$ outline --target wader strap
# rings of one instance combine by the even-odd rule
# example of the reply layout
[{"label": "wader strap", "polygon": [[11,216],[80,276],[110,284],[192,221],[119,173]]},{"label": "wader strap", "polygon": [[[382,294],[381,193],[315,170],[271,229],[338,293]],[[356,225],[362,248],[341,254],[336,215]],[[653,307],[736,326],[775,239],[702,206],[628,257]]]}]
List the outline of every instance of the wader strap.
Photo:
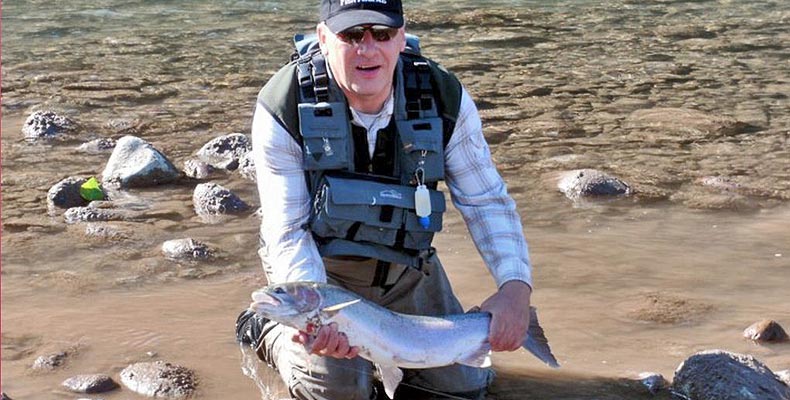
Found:
[{"label": "wader strap", "polygon": [[300,90],[300,103],[317,103],[329,101],[329,78],[325,60],[320,52],[316,51],[309,57],[304,57],[297,61],[297,77]]},{"label": "wader strap", "polygon": [[412,60],[408,59],[403,63],[404,77],[404,93],[406,100],[406,109],[407,119],[415,119],[436,116],[433,99],[433,92],[431,83],[430,68],[428,62],[421,60]]},{"label": "wader strap", "polygon": [[376,287],[380,287],[385,288],[386,283],[391,263],[382,260],[378,260],[376,265],[376,269],[374,277],[371,286]]}]

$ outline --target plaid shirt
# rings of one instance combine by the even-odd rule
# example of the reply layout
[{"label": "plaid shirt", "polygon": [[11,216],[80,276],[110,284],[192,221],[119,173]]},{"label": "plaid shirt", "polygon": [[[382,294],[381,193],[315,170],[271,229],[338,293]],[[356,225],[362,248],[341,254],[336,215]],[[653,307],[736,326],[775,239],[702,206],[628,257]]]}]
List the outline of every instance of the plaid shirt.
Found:
[{"label": "plaid shirt", "polygon": [[[477,248],[499,287],[509,280],[520,280],[532,286],[531,269],[527,247],[516,205],[507,192],[506,185],[496,169],[482,131],[482,126],[477,109],[469,94],[464,89],[458,118],[454,132],[445,149],[445,181],[450,193],[452,202],[462,215]],[[272,283],[291,281],[326,281],[326,272],[315,242],[306,225],[310,214],[311,200],[302,166],[302,148],[262,105],[258,104],[253,118],[252,131],[253,152],[263,217],[260,230],[262,242],[261,254],[267,274]],[[375,133],[388,125],[393,109],[392,95],[383,108],[388,118],[366,118],[373,123],[368,130],[369,143],[375,143]],[[364,118],[352,111],[353,123],[365,127]]]}]

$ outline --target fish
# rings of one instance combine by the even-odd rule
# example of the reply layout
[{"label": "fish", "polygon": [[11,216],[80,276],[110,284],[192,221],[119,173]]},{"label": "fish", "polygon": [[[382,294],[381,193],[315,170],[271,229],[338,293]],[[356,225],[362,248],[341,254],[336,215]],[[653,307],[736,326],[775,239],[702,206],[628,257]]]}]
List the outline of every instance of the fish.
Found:
[{"label": "fish", "polygon": [[[339,331],[345,334],[350,345],[359,348],[358,355],[371,362],[375,365],[388,397],[392,399],[403,376],[401,368],[420,369],[439,367],[457,363],[473,367],[484,368],[491,366],[491,349],[488,339],[490,314],[483,312],[472,312],[439,316],[425,316],[397,313],[367,300],[352,292],[334,285],[314,282],[290,282],[266,286],[253,292],[250,309],[263,317],[304,332],[315,333],[322,326],[337,322]],[[531,319],[527,337],[523,344],[524,348],[553,369],[559,367],[537,318],[536,308],[530,307]]]}]

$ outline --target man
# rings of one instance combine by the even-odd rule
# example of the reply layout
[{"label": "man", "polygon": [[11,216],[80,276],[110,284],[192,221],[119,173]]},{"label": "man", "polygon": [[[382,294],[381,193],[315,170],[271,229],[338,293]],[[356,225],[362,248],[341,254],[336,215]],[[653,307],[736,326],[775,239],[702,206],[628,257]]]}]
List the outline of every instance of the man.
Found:
[{"label": "man", "polygon": [[[499,288],[480,307],[492,315],[489,340],[494,351],[516,351],[527,335],[532,281],[528,252],[517,210],[493,164],[474,102],[452,74],[407,47],[401,0],[322,0],[317,36],[320,51],[308,52],[287,65],[271,78],[259,95],[252,128],[253,148],[263,215],[260,252],[269,283],[292,281],[326,281],[344,287],[394,311],[411,314],[436,315],[464,312],[430,243],[434,233],[440,229],[445,196],[436,190],[438,180],[445,180],[454,205],[463,215],[474,241]],[[361,358],[334,324],[319,328],[309,354],[305,346],[309,335],[244,312],[237,322],[237,338],[256,347],[261,358],[279,371],[292,396],[300,399],[370,399],[376,396],[372,364]],[[492,378],[491,370],[454,365],[435,369],[405,371],[398,395],[411,389],[423,397],[455,396],[481,399]]]}]

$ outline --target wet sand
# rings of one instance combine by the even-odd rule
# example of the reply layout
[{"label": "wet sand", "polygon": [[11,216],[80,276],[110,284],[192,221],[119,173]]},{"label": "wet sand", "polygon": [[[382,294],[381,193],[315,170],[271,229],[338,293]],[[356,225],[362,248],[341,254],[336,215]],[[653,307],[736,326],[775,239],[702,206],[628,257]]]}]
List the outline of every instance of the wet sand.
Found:
[{"label": "wet sand", "polygon": [[[450,14],[444,1],[413,5],[409,28],[423,39],[423,51],[455,71],[478,102],[492,153],[521,212],[533,262],[536,289],[533,300],[562,369],[551,371],[524,351],[494,355],[499,378],[492,389],[494,399],[648,399],[645,390],[622,379],[646,371],[660,372],[670,380],[677,364],[696,351],[715,348],[752,354],[776,371],[790,368],[790,344],[758,346],[741,338],[742,329],[765,317],[790,326],[790,168],[787,39],[787,6],[779,2],[734,3],[730,1],[563,3],[543,7],[530,2],[480,9],[465,2]],[[123,203],[142,212],[137,220],[107,223],[124,234],[109,241],[85,235],[85,224],[66,225],[61,212],[47,213],[46,191],[62,177],[99,175],[110,154],[84,154],[73,149],[88,139],[136,134],[152,142],[179,167],[212,137],[233,132],[248,132],[255,92],[290,53],[289,34],[309,29],[313,14],[265,5],[196,2],[191,5],[110,2],[99,7],[73,3],[56,12],[16,3],[3,9],[2,229],[2,389],[13,398],[75,399],[58,386],[65,378],[86,372],[114,375],[132,362],[161,359],[195,369],[200,378],[199,399],[268,399],[243,372],[244,358],[233,338],[233,322],[254,289],[265,283],[256,251],[258,219],[250,214],[209,225],[196,216],[191,203],[193,184],[178,184],[129,192]],[[451,209],[435,245],[465,306],[477,305],[495,289],[458,214]],[[634,186],[638,195],[617,201],[573,203],[556,190],[556,173],[574,168],[597,168],[616,174]],[[22,140],[21,125],[31,110],[53,106],[79,121],[84,129],[68,140],[30,144]],[[202,263],[176,263],[162,257],[161,242],[185,237],[206,241],[222,251],[218,259]],[[47,374],[29,369],[38,356],[77,346],[78,350],[63,368]],[[256,187],[236,174],[220,173],[211,177],[257,206]],[[97,396],[108,400],[142,398],[125,389]],[[711,176],[728,178],[724,188],[701,183]],[[265,368],[259,373],[267,386],[278,379]]]}]

